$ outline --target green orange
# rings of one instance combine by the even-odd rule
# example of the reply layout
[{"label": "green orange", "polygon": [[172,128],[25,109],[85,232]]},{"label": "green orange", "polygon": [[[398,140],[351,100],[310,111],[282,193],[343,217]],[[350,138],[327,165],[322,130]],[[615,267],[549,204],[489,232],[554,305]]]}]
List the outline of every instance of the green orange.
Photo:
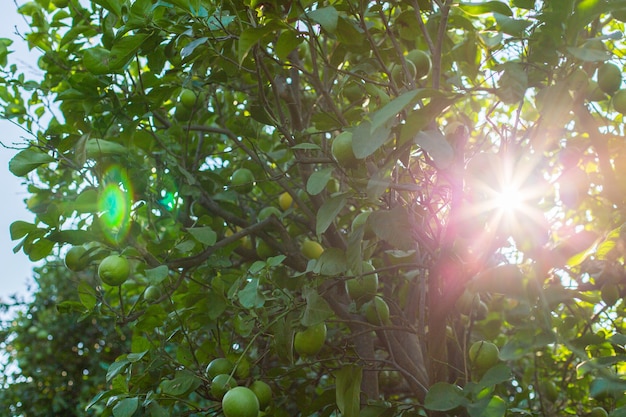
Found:
[{"label": "green orange", "polygon": [[226,417],[258,417],[260,410],[260,405],[257,397],[253,391],[245,387],[234,387],[225,394],[222,400],[222,411]]},{"label": "green orange", "polygon": [[302,331],[296,332],[294,340],[294,348],[299,355],[308,356],[312,356],[318,353],[325,343],[327,332],[326,323],[322,322],[309,327]]},{"label": "green orange", "polygon": [[98,268],[98,274],[101,280],[106,284],[113,286],[118,286],[123,284],[128,278],[130,274],[130,263],[125,257],[118,255],[110,255],[101,261]]}]

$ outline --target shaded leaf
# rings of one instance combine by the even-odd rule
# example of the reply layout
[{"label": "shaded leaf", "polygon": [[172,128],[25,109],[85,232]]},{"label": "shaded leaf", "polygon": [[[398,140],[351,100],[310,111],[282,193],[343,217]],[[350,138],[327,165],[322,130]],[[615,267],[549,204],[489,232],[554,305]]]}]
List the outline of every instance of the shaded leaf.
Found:
[{"label": "shaded leaf", "polygon": [[145,270],[146,276],[148,280],[152,285],[156,285],[162,282],[167,277],[169,273],[169,268],[165,265],[160,265],[160,266],[153,268]]},{"label": "shaded leaf", "polygon": [[388,141],[391,129],[386,126],[380,126],[379,128],[372,131],[371,124],[369,121],[365,120],[354,129],[352,136],[353,138],[352,142],[353,152],[357,159],[364,159],[372,154]]},{"label": "shaded leaf", "polygon": [[412,226],[409,220],[409,216],[405,208],[398,206],[390,210],[380,210],[372,212],[368,218],[368,222],[378,237],[386,241],[396,248],[404,250],[410,250],[414,249],[414,242],[411,235]]},{"label": "shaded leaf", "polygon": [[335,196],[334,196],[325,201],[318,211],[316,217],[316,234],[320,235],[326,231],[346,204],[347,200],[347,194],[340,194]]},{"label": "shaded leaf", "polygon": [[528,76],[524,69],[524,65],[517,63],[507,63],[503,65],[504,71],[498,82],[498,90],[496,91],[499,98],[506,104],[514,104],[523,99],[528,86]]},{"label": "shaded leaf", "polygon": [[471,417],[504,417],[506,413],[507,408],[507,404],[500,396],[494,396],[490,398],[487,397],[483,400],[476,403],[470,404],[468,407],[468,411]]},{"label": "shaded leaf", "polygon": [[134,397],[135,398],[127,398],[120,401],[114,406],[112,411],[114,417],[130,417],[134,414],[138,407],[139,403],[138,398]]},{"label": "shaded leaf", "polygon": [[336,403],[343,417],[358,417],[360,409],[360,391],[362,376],[362,368],[355,365],[349,365],[344,367],[335,373],[336,383]]},{"label": "shaded leaf", "polygon": [[441,169],[447,168],[454,161],[454,151],[442,133],[438,130],[428,130],[419,132],[415,137],[414,142],[427,152],[437,167]]},{"label": "shaded leaf", "polygon": [[315,289],[307,288],[303,291],[303,295],[306,301],[306,307],[301,322],[304,326],[309,327],[322,322],[333,315],[333,313],[328,304],[317,292]]},{"label": "shaded leaf", "polygon": [[512,11],[507,4],[499,1],[485,1],[487,2],[460,3],[459,8],[465,12],[471,15],[479,15],[489,13],[499,13],[506,16],[512,16],[513,12]]},{"label": "shaded leaf", "polygon": [[468,403],[468,400],[464,397],[462,389],[458,386],[443,382],[439,382],[431,386],[425,398],[424,406],[428,409],[439,411],[447,411]]},{"label": "shaded leaf", "polygon": [[262,308],[265,302],[265,299],[259,290],[259,282],[257,278],[252,278],[246,285],[242,290],[238,292],[238,298],[243,307],[248,309],[257,308]]},{"label": "shaded leaf", "polygon": [[316,195],[324,190],[329,180],[331,179],[334,168],[324,168],[311,174],[307,181],[306,190],[310,195]]},{"label": "shaded leaf", "polygon": [[79,299],[81,303],[86,309],[91,311],[97,304],[97,295],[95,290],[86,280],[81,280],[78,285],[77,291],[78,293]]},{"label": "shaded leaf", "polygon": [[372,133],[387,123],[394,118],[410,104],[411,104],[418,95],[418,93],[422,93],[424,90],[420,89],[416,89],[404,93],[396,98],[374,113],[371,119],[370,133]]},{"label": "shaded leaf", "polygon": [[307,17],[320,25],[323,29],[329,33],[334,33],[337,28],[338,21],[339,15],[336,9],[332,6],[328,6],[326,7],[320,8],[307,13]]},{"label": "shaded leaf", "polygon": [[199,242],[206,246],[211,246],[215,244],[217,240],[217,236],[216,232],[211,229],[213,228],[206,226],[208,227],[199,227],[187,229],[188,232]]}]

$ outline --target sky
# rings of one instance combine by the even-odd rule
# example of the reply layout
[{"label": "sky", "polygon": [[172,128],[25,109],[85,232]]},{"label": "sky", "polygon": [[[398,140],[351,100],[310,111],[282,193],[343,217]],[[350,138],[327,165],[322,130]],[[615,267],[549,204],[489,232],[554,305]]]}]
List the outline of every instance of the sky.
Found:
[{"label": "sky", "polygon": [[[0,183],[3,202],[0,211],[0,283],[0,300],[6,302],[13,293],[28,298],[27,283],[31,282],[33,264],[23,252],[14,253],[13,249],[18,242],[11,240],[9,230],[10,224],[17,219],[29,222],[34,221],[34,215],[26,209],[24,201],[28,197],[23,178],[14,177],[8,170],[8,163],[18,150],[6,147],[16,148],[22,145],[28,137],[24,131],[10,122],[0,118]],[[0,15],[0,38],[9,38],[15,40],[9,50],[16,51],[9,56],[9,62],[17,64],[19,69],[29,74],[33,74],[38,56],[36,52],[29,52],[27,45],[16,35],[16,26],[19,33],[25,33],[29,26],[17,13],[13,0],[1,0],[4,6]],[[19,0],[20,5],[25,1]]]}]

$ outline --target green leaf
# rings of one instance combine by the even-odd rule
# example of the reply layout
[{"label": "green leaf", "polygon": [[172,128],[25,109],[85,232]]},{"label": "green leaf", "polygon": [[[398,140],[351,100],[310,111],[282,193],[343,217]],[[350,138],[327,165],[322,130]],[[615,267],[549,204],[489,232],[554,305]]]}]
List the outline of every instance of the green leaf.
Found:
[{"label": "green leaf", "polygon": [[110,51],[104,48],[100,47],[93,47],[83,51],[83,64],[85,68],[91,73],[95,75],[102,75],[107,74],[110,70],[110,61],[112,60]]},{"label": "green leaf", "polygon": [[507,4],[499,1],[485,1],[487,2],[464,3],[460,3],[459,8],[468,14],[475,16],[488,13],[499,13],[506,16],[512,16],[513,12],[512,11]]},{"label": "green leaf", "polygon": [[343,193],[332,197],[325,201],[318,211],[316,217],[316,234],[320,235],[326,231],[346,204],[347,200],[347,194]]},{"label": "green leaf", "polygon": [[96,159],[103,156],[120,155],[127,155],[130,150],[124,146],[118,143],[102,139],[92,138],[87,141],[85,145],[86,157],[92,159]]},{"label": "green leaf", "polygon": [[95,213],[98,209],[98,191],[92,188],[88,188],[80,193],[76,199],[71,203],[70,208],[74,210],[79,213]]},{"label": "green leaf", "polygon": [[414,142],[427,152],[437,167],[437,168],[444,169],[450,166],[454,159],[454,151],[442,133],[438,130],[428,130],[419,132],[415,137]]},{"label": "green leaf", "polygon": [[526,20],[520,20],[509,17],[499,13],[493,13],[495,18],[498,26],[501,32],[517,37],[522,37],[526,28],[530,26],[533,22]]},{"label": "green leaf", "polygon": [[130,353],[127,355],[127,359],[132,363],[134,363],[139,361],[150,351],[144,351],[142,352]]},{"label": "green leaf", "polygon": [[207,246],[211,246],[215,244],[217,240],[217,234],[211,229],[213,228],[206,226],[208,227],[199,227],[187,229],[188,232],[199,242]]},{"label": "green leaf", "polygon": [[109,382],[115,377],[123,372],[127,367],[130,363],[130,361],[126,359],[126,355],[124,355],[117,358],[109,367],[106,374],[106,381]]},{"label": "green leaf", "polygon": [[304,326],[308,327],[324,321],[333,315],[333,313],[327,302],[319,295],[315,289],[309,288],[304,288],[303,295],[307,303],[301,322]]},{"label": "green leaf", "polygon": [[410,104],[411,104],[418,95],[418,93],[422,93],[425,91],[421,89],[416,89],[404,93],[388,103],[383,107],[374,113],[371,119],[370,133],[372,133],[379,128],[387,123],[394,118]]},{"label": "green leaf", "polygon": [[304,38],[298,35],[295,31],[291,30],[285,30],[280,34],[275,47],[275,54],[280,60],[284,60],[288,57],[289,53],[299,46],[304,40]]},{"label": "green leaf", "polygon": [[79,299],[82,304],[87,310],[91,311],[96,306],[97,302],[97,295],[95,290],[86,280],[81,280],[78,285],[78,290],[77,288]]},{"label": "green leaf", "polygon": [[51,253],[53,248],[54,248],[55,242],[45,238],[41,238],[34,241],[28,248],[28,253],[30,261],[38,261],[45,258]]},{"label": "green leaf", "polygon": [[496,92],[499,98],[506,104],[513,104],[517,103],[523,99],[528,87],[528,76],[522,64],[510,62],[503,65],[504,71],[498,82],[499,87]]},{"label": "green leaf", "polygon": [[532,353],[537,349],[544,347],[549,344],[554,342],[554,335],[545,332],[541,332],[535,335],[521,334],[517,334],[515,338],[510,340],[500,350],[499,356],[501,360],[506,361],[519,359],[527,355]]},{"label": "green leaf", "polygon": [[12,174],[19,177],[26,175],[41,165],[57,161],[53,157],[36,148],[32,147],[21,151],[14,156],[9,162],[9,169]]},{"label": "green leaf", "polygon": [[208,37],[204,37],[196,39],[183,47],[180,53],[181,58],[184,59],[193,54],[194,50],[199,46],[203,45],[204,44],[208,41]]},{"label": "green leaf", "polygon": [[352,135],[353,139],[352,144],[354,154],[356,158],[363,159],[371,155],[387,142],[390,137],[390,128],[386,126],[382,126],[372,132],[371,124],[368,120],[364,120],[355,128]]},{"label": "green leaf", "polygon": [[410,250],[414,249],[414,242],[412,236],[407,231],[413,230],[413,226],[410,221],[406,209],[401,206],[397,206],[391,210],[380,210],[372,212],[368,218],[368,222],[378,237],[388,242],[395,248],[403,250]]},{"label": "green leaf", "polygon": [[314,272],[322,275],[331,276],[335,276],[343,273],[347,271],[347,265],[345,252],[343,250],[336,248],[329,248],[325,249],[315,266]]},{"label": "green leaf", "polygon": [[167,277],[169,273],[169,268],[165,265],[161,265],[151,269],[145,269],[146,276],[151,285],[156,285],[162,282]]},{"label": "green leaf", "polygon": [[486,398],[482,401],[472,404],[467,407],[469,413],[471,417],[504,417],[506,413],[507,405],[505,401],[501,397],[497,396],[494,396],[488,399]]},{"label": "green leaf", "polygon": [[143,43],[150,35],[145,33],[139,33],[141,34],[130,35],[122,37],[121,39],[114,44],[110,52],[109,71],[117,71],[123,69],[138,51]]},{"label": "green leaf", "polygon": [[93,0],[94,2],[95,3],[112,12],[119,17],[121,17],[122,11],[122,6],[123,2],[119,0]]},{"label": "green leaf", "polygon": [[438,382],[431,386],[425,398],[424,406],[428,409],[438,411],[447,411],[468,403],[468,400],[464,397],[462,389],[458,386],[443,382]]},{"label": "green leaf", "polygon": [[244,60],[248,54],[252,47],[254,47],[262,38],[267,33],[267,29],[263,27],[258,28],[249,28],[243,31],[239,37],[238,46],[238,61],[240,65]]},{"label": "green leaf", "polygon": [[611,56],[607,51],[586,47],[578,47],[568,46],[566,49],[569,54],[578,59],[582,61],[589,62],[603,62],[608,60]]},{"label": "green leaf", "polygon": [[215,320],[224,313],[228,305],[227,304],[223,297],[213,292],[208,292],[206,295],[206,305],[208,305],[207,312],[211,320]]},{"label": "green leaf", "polygon": [[335,372],[336,384],[336,403],[341,413],[342,417],[358,417],[360,410],[360,390],[362,378],[362,368],[355,365],[348,365]]},{"label": "green leaf", "polygon": [[329,180],[331,179],[334,168],[325,168],[314,172],[308,179],[306,187],[306,191],[311,195],[316,195],[324,190]]},{"label": "green leaf", "polygon": [[310,19],[317,23],[327,32],[332,34],[336,31],[339,17],[337,10],[332,6],[328,6],[322,8],[311,11],[306,14]]},{"label": "green leaf", "polygon": [[311,150],[321,150],[320,146],[316,144],[312,143],[299,143],[301,144],[297,144],[291,147],[291,149]]},{"label": "green leaf", "polygon": [[127,398],[120,401],[113,407],[113,417],[130,417],[134,414],[138,407],[139,403],[138,398],[134,397],[135,398]]},{"label": "green leaf", "polygon": [[10,226],[10,235],[12,240],[16,240],[21,238],[28,234],[32,231],[37,230],[37,227],[33,224],[22,221],[14,221]]},{"label": "green leaf", "polygon": [[482,390],[483,388],[492,387],[496,385],[507,381],[511,379],[512,375],[511,369],[507,365],[503,364],[499,364],[489,369],[481,379],[478,384],[478,391]]},{"label": "green leaf", "polygon": [[174,396],[182,396],[194,390],[202,384],[202,380],[189,371],[183,371],[177,373],[175,378],[171,380],[162,380],[159,386],[161,389],[163,394]]},{"label": "green leaf", "polygon": [[265,303],[265,299],[263,295],[259,292],[259,282],[257,278],[252,278],[246,285],[243,290],[238,292],[238,298],[240,302],[243,307],[249,309],[258,308],[262,308]]}]

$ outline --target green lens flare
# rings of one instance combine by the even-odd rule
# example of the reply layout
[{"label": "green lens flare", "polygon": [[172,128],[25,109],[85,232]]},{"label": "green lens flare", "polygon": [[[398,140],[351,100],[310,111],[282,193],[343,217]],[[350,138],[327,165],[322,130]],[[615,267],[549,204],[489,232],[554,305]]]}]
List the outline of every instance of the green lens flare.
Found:
[{"label": "green lens flare", "polygon": [[102,229],[106,237],[114,242],[118,242],[124,239],[130,228],[130,215],[132,202],[131,198],[132,192],[128,178],[124,170],[119,167],[115,166],[110,168],[104,177],[109,181],[100,192],[98,204]]}]

